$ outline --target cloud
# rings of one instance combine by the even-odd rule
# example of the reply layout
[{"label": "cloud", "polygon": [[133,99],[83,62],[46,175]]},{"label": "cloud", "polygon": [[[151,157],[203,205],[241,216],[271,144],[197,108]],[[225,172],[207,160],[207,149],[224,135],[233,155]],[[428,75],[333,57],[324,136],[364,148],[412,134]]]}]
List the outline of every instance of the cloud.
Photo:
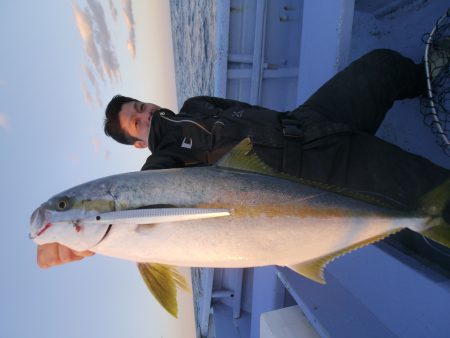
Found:
[{"label": "cloud", "polygon": [[[107,1],[91,0],[84,0],[82,5],[74,2],[73,7],[73,11],[77,28],[81,36],[85,53],[85,63],[82,67],[83,73],[83,78],[81,82],[81,88],[85,101],[92,107],[100,107],[103,105],[102,94],[102,87],[116,84],[121,81],[121,74],[119,60],[116,51],[116,47],[122,49],[127,48],[130,56],[135,59],[136,50],[135,24],[131,0],[122,0],[122,15],[118,15],[118,6],[111,0]],[[126,32],[126,45],[122,34],[117,34],[118,27]]]},{"label": "cloud", "polygon": [[83,80],[85,79],[81,79],[80,82],[83,95],[85,101],[90,107],[94,106],[94,102],[93,98],[85,81]]},{"label": "cloud", "polygon": [[68,158],[69,162],[75,165],[78,165],[79,164],[81,160],[80,161],[80,156],[77,154],[72,154],[68,156]]},{"label": "cloud", "polygon": [[95,135],[93,138],[92,136],[91,142],[94,147],[94,149],[96,153],[100,153],[102,155],[103,159],[108,160],[110,159],[110,150],[106,149],[103,149],[102,141],[97,137]]},{"label": "cloud", "polygon": [[120,69],[118,60],[114,49],[109,30],[107,25],[103,8],[97,0],[87,0],[88,7],[83,10],[75,4],[74,7],[74,14],[77,26],[84,43],[84,48],[87,56],[97,73],[104,82],[106,78],[113,82],[120,80]]},{"label": "cloud", "polygon": [[84,73],[89,80],[92,86],[96,88],[98,88],[99,85],[97,80],[91,68],[86,65],[83,65],[82,67]]},{"label": "cloud", "polygon": [[[91,68],[86,65],[82,65],[83,71],[89,83],[89,86],[82,77],[81,80],[81,86],[86,103],[92,107],[102,107],[103,101],[101,98],[101,92],[100,85],[97,80]],[[94,96],[90,90],[91,87],[95,94],[95,101],[93,96]]]},{"label": "cloud", "polygon": [[135,25],[132,7],[131,0],[122,0],[124,18],[128,29],[128,33],[127,48],[129,51],[131,56],[134,58],[136,54],[136,50],[135,29]]},{"label": "cloud", "polygon": [[113,3],[112,0],[109,0],[109,6],[112,16],[112,17],[115,22],[117,21],[117,18],[118,14],[116,8],[115,8]]},{"label": "cloud", "polygon": [[5,129],[9,128],[9,120],[6,114],[0,113],[0,128],[4,128]]},{"label": "cloud", "polygon": [[96,102],[98,107],[103,107],[103,102],[100,91],[98,89],[96,92]]},{"label": "cloud", "polygon": [[80,79],[80,84],[84,99],[87,105],[88,105],[94,108],[99,108],[103,107],[103,101],[101,97],[101,93],[99,88],[97,87],[96,86],[93,90],[95,91],[95,95],[94,97],[93,92],[89,86],[83,78]]},{"label": "cloud", "polygon": [[100,152],[102,145],[102,143],[99,138],[98,138],[94,136],[91,140],[92,145],[93,144],[95,152]]},{"label": "cloud", "polygon": [[100,51],[102,59],[102,64],[104,72],[109,76],[110,80],[117,81],[120,77],[119,65],[117,57],[115,52],[112,48],[113,44],[111,40],[111,36],[106,22],[104,13],[103,8],[100,3],[95,0],[88,0],[88,5],[94,18],[94,22],[96,25],[94,33],[94,39]]},{"label": "cloud", "polygon": [[99,51],[94,40],[93,27],[93,22],[92,17],[88,11],[84,12],[80,10],[78,6],[75,5],[74,9],[74,13],[77,26],[84,43],[84,47],[86,54],[88,58],[96,69],[99,76],[104,81],[105,77],[102,68],[102,63]]}]

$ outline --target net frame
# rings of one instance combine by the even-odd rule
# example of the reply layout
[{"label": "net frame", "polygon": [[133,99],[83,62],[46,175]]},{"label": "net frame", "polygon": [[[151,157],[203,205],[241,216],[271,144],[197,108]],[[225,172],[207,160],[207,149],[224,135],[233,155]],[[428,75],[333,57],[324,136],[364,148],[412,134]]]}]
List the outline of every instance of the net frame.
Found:
[{"label": "net frame", "polygon": [[435,134],[437,143],[443,150],[446,155],[450,157],[450,64],[449,62],[443,65],[438,65],[431,59],[430,54],[433,48],[438,49],[439,42],[446,38],[450,40],[450,7],[445,14],[438,19],[431,32],[425,36],[425,46],[424,63],[426,75],[426,87],[427,85],[426,96],[421,101],[421,110],[424,117],[424,123],[430,127],[431,131]]}]

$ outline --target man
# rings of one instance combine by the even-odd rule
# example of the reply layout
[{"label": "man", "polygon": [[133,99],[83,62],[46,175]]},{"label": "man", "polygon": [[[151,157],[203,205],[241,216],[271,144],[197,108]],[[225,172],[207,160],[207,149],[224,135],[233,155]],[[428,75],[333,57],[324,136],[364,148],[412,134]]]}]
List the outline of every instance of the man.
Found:
[{"label": "man", "polygon": [[[152,153],[142,168],[144,170],[213,164],[243,138],[250,137],[256,154],[270,167],[304,179],[307,183],[319,185],[375,203],[407,210],[417,207],[422,196],[450,178],[450,171],[420,157],[407,152],[374,136],[386,114],[396,100],[415,97],[425,93],[425,75],[423,65],[419,65],[391,50],[375,50],[357,60],[326,83],[301,106],[290,112],[279,112],[237,101],[210,97],[196,97],[187,100],[177,115],[156,105],[121,96],[114,97],[106,108],[105,133],[121,143],[133,145],[137,148],[149,148]],[[62,254],[61,260],[78,260],[89,254],[69,251],[56,245],[47,251],[41,248],[42,265],[46,264],[45,253]],[[450,214],[450,206],[446,212]]]}]

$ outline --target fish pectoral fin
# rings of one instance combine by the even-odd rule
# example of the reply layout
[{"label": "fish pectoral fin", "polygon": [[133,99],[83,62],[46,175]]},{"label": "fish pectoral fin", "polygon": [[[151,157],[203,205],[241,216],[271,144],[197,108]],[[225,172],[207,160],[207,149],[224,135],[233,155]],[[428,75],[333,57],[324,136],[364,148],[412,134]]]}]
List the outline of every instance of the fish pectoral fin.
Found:
[{"label": "fish pectoral fin", "polygon": [[137,265],[143,279],[149,290],[156,299],[163,307],[167,311],[177,319],[178,308],[177,297],[177,287],[190,293],[190,289],[186,280],[185,277],[180,274],[175,267],[161,264],[151,263],[138,263]]},{"label": "fish pectoral fin", "polygon": [[392,234],[393,234],[403,229],[402,228],[398,228],[376,236],[370,238],[360,242],[351,245],[347,247],[337,251],[331,253],[308,261],[293,265],[289,266],[289,268],[300,274],[305,277],[321,284],[327,284],[324,275],[324,270],[327,265],[334,260],[339,257],[356,250],[379,241],[384,239]]}]

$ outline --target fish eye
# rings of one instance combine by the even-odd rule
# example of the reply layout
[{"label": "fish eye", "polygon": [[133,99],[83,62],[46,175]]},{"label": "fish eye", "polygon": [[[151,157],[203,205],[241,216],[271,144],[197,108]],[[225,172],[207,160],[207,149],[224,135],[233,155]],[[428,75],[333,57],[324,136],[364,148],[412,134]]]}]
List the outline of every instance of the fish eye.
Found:
[{"label": "fish eye", "polygon": [[67,207],[67,201],[65,200],[60,200],[58,203],[58,209],[63,210]]},{"label": "fish eye", "polygon": [[71,206],[70,200],[69,198],[64,196],[59,198],[55,201],[55,209],[58,211],[63,211],[69,209]]}]

